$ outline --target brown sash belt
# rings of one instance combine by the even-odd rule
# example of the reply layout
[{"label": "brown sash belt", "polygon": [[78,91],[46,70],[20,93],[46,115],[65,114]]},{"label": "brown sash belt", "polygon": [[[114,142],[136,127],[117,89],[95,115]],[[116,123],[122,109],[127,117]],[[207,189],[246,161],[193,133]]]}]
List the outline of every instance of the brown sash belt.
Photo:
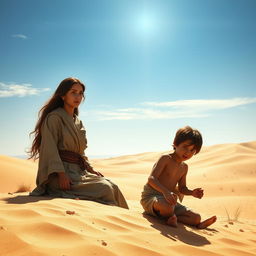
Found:
[{"label": "brown sash belt", "polygon": [[72,151],[64,150],[59,150],[59,154],[62,161],[70,163],[78,164],[81,168],[82,170],[86,170],[90,172],[94,169],[90,166],[90,165],[85,159],[84,157],[83,157],[79,154]]}]

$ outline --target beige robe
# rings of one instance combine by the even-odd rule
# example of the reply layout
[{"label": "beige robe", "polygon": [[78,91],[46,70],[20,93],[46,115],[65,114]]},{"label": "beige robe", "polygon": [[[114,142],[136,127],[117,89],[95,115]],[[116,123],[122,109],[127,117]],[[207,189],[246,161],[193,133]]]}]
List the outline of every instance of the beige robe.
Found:
[{"label": "beige robe", "polygon": [[[81,170],[79,165],[62,161],[57,150],[68,150],[78,153],[86,158],[83,151],[87,148],[86,132],[82,123],[76,116],[74,120],[63,108],[58,108],[47,115],[42,126],[41,131],[42,137],[39,156],[39,164],[36,182],[37,186],[29,195],[36,196],[47,195],[55,197],[78,198],[119,206],[125,208],[129,208],[124,197],[116,184],[105,178],[91,173],[86,170]],[[72,181],[70,190],[60,190],[58,183],[57,172],[65,172]]]}]

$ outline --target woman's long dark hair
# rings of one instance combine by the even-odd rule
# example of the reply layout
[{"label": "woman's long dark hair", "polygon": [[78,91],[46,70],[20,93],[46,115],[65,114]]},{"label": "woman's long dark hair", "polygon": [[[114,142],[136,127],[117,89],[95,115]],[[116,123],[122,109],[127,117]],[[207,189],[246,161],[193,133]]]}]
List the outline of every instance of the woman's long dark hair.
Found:
[{"label": "woman's long dark hair", "polygon": [[[32,158],[37,159],[39,156],[39,151],[41,143],[41,128],[44,121],[47,115],[52,111],[60,107],[64,107],[64,103],[62,99],[62,96],[66,95],[67,92],[71,89],[74,84],[80,84],[83,89],[83,93],[85,90],[85,85],[79,80],[75,78],[70,77],[65,79],[60,83],[55,92],[53,95],[40,110],[38,116],[38,120],[35,127],[34,131],[30,133],[30,136],[34,134],[34,139],[31,148],[28,153],[30,154],[29,160],[30,159]],[[76,108],[75,107],[74,114],[78,115],[78,108]]]}]

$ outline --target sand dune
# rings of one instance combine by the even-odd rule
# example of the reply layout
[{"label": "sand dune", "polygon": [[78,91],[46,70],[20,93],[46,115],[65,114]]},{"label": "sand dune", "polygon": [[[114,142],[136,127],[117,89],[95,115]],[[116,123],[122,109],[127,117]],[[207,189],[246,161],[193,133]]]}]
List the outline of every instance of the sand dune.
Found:
[{"label": "sand dune", "polygon": [[32,189],[35,185],[35,180],[37,168],[37,164],[31,161],[24,160],[0,155],[0,193],[5,192],[13,192],[17,191],[19,187],[24,186],[29,187]]},{"label": "sand dune", "polygon": [[[201,213],[204,218],[213,215],[217,215],[218,221],[208,229],[199,230],[180,224],[177,229],[165,225],[162,221],[142,214],[143,210],[138,201],[143,187],[154,163],[163,152],[152,152],[106,159],[94,159],[92,164],[118,185],[128,200],[130,210],[105,205],[90,201],[40,197],[29,197],[27,192],[23,193],[13,193],[23,184],[30,185],[33,189],[36,173],[37,163],[4,156],[0,156],[0,206],[0,255],[14,256],[19,255],[58,255],[62,256],[97,255],[111,256],[124,255],[152,256],[183,255],[256,255],[256,191],[255,187],[256,175],[256,142],[249,143],[216,145],[203,148],[201,152],[188,162],[189,166],[188,184],[191,188],[204,187],[205,195],[201,200],[185,196],[184,204]],[[74,211],[74,214],[68,214],[67,211]]]}]

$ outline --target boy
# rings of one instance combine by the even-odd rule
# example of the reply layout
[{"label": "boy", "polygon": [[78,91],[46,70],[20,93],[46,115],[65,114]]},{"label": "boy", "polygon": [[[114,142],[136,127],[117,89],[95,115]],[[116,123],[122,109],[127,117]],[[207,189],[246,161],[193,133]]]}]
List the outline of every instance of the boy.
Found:
[{"label": "boy", "polygon": [[[214,216],[206,220],[201,222],[201,217],[199,214],[195,213],[177,202],[178,195],[181,200],[180,194],[191,195],[197,198],[201,199],[203,195],[203,191],[200,187],[193,190],[188,189],[186,183],[186,178],[188,170],[188,166],[184,162],[200,151],[202,144],[202,137],[199,131],[187,126],[183,128],[180,128],[177,132],[173,142],[174,152],[170,154],[161,156],[160,158],[154,166],[142,193],[141,203],[146,213],[155,216],[167,218],[167,224],[172,226],[177,227],[177,221],[186,224],[195,226],[200,229],[205,228],[214,223],[218,219]],[[175,188],[178,183],[178,190]]]}]

